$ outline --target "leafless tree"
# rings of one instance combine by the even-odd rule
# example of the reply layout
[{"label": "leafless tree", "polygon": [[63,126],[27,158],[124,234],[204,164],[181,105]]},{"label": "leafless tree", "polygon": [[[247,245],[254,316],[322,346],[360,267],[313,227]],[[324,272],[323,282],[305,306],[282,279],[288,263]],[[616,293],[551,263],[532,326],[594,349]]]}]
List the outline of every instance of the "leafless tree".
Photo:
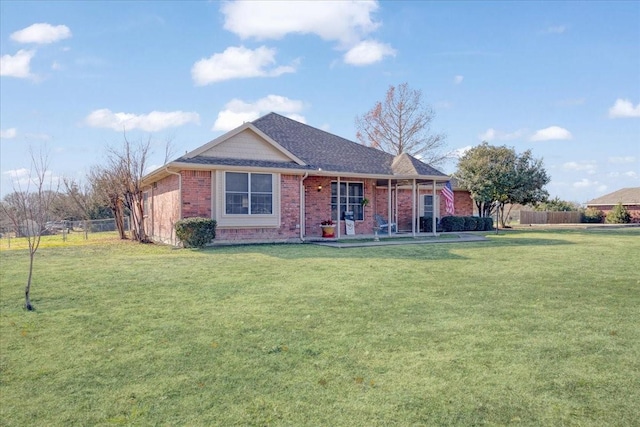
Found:
[{"label": "leafless tree", "polygon": [[25,289],[25,308],[30,311],[34,310],[30,297],[35,255],[40,245],[41,237],[45,229],[51,205],[57,193],[58,187],[49,171],[48,156],[41,150],[37,155],[30,149],[31,161],[31,169],[26,181],[22,181],[18,178],[13,178],[13,186],[14,192],[5,197],[1,205],[5,214],[11,221],[17,233],[23,235],[27,240],[29,252],[29,266],[27,282]]},{"label": "leafless tree", "polygon": [[120,239],[127,239],[124,221],[124,215],[125,215],[123,198],[121,192],[120,180],[116,173],[105,167],[96,166],[88,173],[87,178],[91,186],[93,195],[98,202],[110,207],[114,217],[116,228],[118,231]]},{"label": "leafless tree", "polygon": [[143,178],[150,152],[151,138],[137,143],[133,143],[127,139],[125,133],[124,138],[124,143],[120,149],[110,148],[107,154],[108,164],[107,169],[115,176],[120,188],[120,193],[125,207],[128,209],[131,216],[131,227],[132,239],[141,242],[148,242],[148,237],[145,230],[144,217],[144,208],[142,186],[142,178]]},{"label": "leafless tree", "polygon": [[440,164],[449,158],[449,154],[443,151],[446,144],[446,138],[444,134],[434,134],[430,133],[431,124],[435,116],[434,110],[422,102],[422,91],[409,88],[408,83],[403,83],[396,87],[391,85],[387,91],[386,96],[383,102],[378,101],[371,110],[362,116],[356,117],[357,137],[361,143],[384,151],[394,155],[406,153],[419,158],[425,162],[434,166]]}]

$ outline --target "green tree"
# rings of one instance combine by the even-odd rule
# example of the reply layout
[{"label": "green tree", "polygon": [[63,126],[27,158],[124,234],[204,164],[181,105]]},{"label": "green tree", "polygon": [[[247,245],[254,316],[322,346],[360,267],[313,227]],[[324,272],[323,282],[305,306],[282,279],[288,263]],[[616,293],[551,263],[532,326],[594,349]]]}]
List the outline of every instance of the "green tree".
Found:
[{"label": "green tree", "polygon": [[504,227],[504,209],[507,204],[535,204],[548,198],[548,194],[544,187],[551,180],[543,167],[543,160],[534,158],[530,150],[518,155],[513,148],[509,148],[505,146],[496,147],[484,142],[465,153],[458,163],[458,170],[454,175],[457,179],[461,187],[470,191],[472,197],[481,216],[489,216],[497,210],[502,217],[501,223]]},{"label": "green tree", "polygon": [[606,216],[605,221],[606,223],[615,224],[626,224],[631,222],[631,216],[627,208],[620,203],[618,203]]},{"label": "green tree", "polygon": [[563,200],[556,196],[554,199],[550,199],[542,202],[534,206],[534,211],[553,211],[557,212],[580,211],[580,206],[576,203]]}]

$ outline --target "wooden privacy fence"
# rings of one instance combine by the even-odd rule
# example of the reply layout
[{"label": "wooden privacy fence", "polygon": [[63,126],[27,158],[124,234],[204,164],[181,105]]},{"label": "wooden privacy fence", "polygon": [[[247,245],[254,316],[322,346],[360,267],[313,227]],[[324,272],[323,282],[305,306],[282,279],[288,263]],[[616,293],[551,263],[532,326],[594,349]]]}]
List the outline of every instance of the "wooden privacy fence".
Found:
[{"label": "wooden privacy fence", "polygon": [[564,224],[581,223],[581,213],[577,211],[560,212],[554,211],[520,211],[520,224]]}]

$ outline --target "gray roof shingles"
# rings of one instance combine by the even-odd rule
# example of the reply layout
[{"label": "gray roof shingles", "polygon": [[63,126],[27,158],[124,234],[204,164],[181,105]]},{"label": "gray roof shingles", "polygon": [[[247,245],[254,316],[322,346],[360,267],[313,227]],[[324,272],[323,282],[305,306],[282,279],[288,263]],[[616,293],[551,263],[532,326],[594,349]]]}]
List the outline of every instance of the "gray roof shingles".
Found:
[{"label": "gray roof shingles", "polygon": [[632,187],[630,188],[624,188],[589,201],[585,204],[594,206],[599,205],[616,205],[621,202],[624,205],[640,205],[640,187]]},{"label": "gray roof shingles", "polygon": [[298,158],[305,162],[307,166],[302,166],[292,162],[280,162],[206,157],[198,156],[191,158],[180,157],[177,162],[200,164],[211,164],[237,166],[247,166],[318,170],[332,172],[389,175],[412,175],[447,176],[441,172],[413,157],[406,154],[399,156],[396,162],[393,155],[374,148],[368,147],[327,132],[293,120],[275,113],[270,113],[253,121],[253,125]]}]

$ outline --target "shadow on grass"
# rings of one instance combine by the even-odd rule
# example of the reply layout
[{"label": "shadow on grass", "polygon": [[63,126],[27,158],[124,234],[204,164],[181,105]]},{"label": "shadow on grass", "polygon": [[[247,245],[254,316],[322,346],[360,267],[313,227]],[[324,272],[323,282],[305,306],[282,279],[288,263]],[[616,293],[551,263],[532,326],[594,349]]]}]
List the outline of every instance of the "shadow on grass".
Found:
[{"label": "shadow on grass", "polygon": [[237,254],[257,254],[284,259],[336,259],[362,259],[433,260],[463,260],[468,258],[455,252],[461,249],[470,249],[483,251],[492,248],[534,246],[548,246],[569,245],[574,243],[567,240],[498,235],[494,237],[489,235],[489,241],[467,242],[455,242],[443,244],[434,244],[430,243],[365,247],[343,248],[328,247],[309,244],[260,244],[212,247],[200,250],[202,254],[211,255],[224,254],[228,255]]}]

